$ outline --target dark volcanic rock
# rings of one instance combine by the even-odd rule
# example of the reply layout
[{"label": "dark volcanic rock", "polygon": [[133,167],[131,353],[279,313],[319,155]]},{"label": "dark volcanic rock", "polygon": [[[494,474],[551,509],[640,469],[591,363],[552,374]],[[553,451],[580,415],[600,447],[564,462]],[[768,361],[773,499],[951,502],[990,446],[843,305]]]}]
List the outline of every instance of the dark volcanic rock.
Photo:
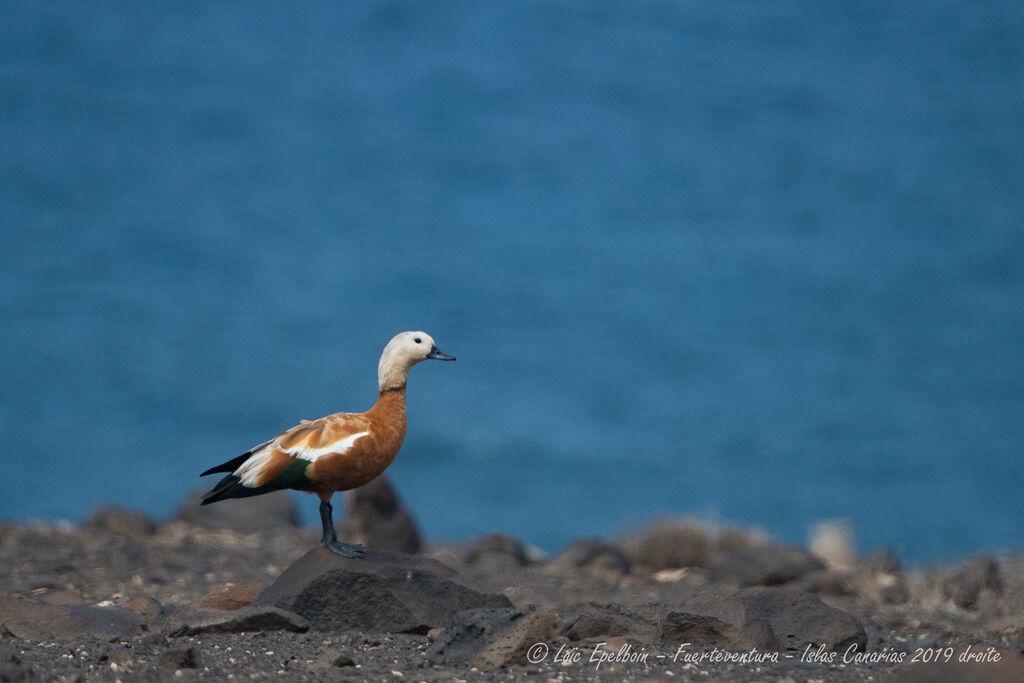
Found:
[{"label": "dark volcanic rock", "polygon": [[604,606],[586,605],[581,607],[569,617],[563,634],[573,641],[578,641],[603,637],[626,636],[642,642],[658,642],[660,628],[659,624],[660,618],[657,608],[627,607],[613,602]]},{"label": "dark volcanic rock", "polygon": [[43,683],[46,679],[31,667],[24,666],[21,662],[12,661],[0,664],[0,682],[5,683]]},{"label": "dark volcanic rock", "polygon": [[[614,569],[615,558],[600,542],[580,541],[551,561],[541,563],[513,539],[498,536],[479,543],[473,565],[462,565],[464,546],[432,548],[431,555],[459,572],[420,555],[392,557],[371,552],[365,560],[346,560],[321,549],[280,573],[313,546],[313,534],[282,523],[247,520],[241,532],[168,521],[153,535],[130,514],[96,514],[89,525],[0,523],[0,679],[55,681],[159,681],[175,679],[485,681],[563,680],[584,683],[654,680],[805,681],[961,680],[1024,681],[1024,613],[1024,555],[1017,553],[955,566],[901,568],[897,557],[882,555],[844,567],[811,571],[781,587],[743,587],[718,581],[708,566],[655,572],[638,561],[628,575]],[[555,659],[556,653],[590,659],[600,645],[607,654],[625,648],[649,654],[649,661],[609,661],[598,669],[593,661]],[[758,653],[778,653],[777,662],[696,661],[693,654],[745,653],[757,645]],[[710,535],[710,553],[742,553],[761,541],[740,536],[726,544],[721,533]],[[903,662],[890,658],[841,661],[851,645],[858,655],[907,655]],[[246,605],[261,583],[268,585],[258,598],[281,598],[282,605]],[[763,555],[755,563],[758,582],[781,573],[764,571]],[[207,507],[211,510],[246,507],[245,499]],[[927,663],[911,663],[915,649],[932,653]],[[634,558],[630,537],[614,544]],[[668,661],[685,644],[686,661]],[[199,604],[236,609],[194,609]]]},{"label": "dark volcanic rock", "polygon": [[525,547],[516,539],[507,535],[495,533],[483,536],[470,543],[464,551],[463,560],[467,565],[492,564],[502,565],[525,566],[529,564],[529,559]]},{"label": "dark volcanic rock", "polygon": [[554,568],[595,568],[604,569],[623,574],[629,573],[631,569],[631,562],[623,551],[596,538],[587,538],[574,541],[551,560],[550,566]]},{"label": "dark volcanic rock", "polygon": [[202,667],[202,661],[200,655],[199,650],[190,646],[171,649],[164,652],[158,657],[158,664],[162,667],[173,670],[184,669],[197,669]]},{"label": "dark volcanic rock", "polygon": [[249,606],[230,611],[222,610],[196,608],[173,615],[166,627],[166,632],[172,637],[188,636],[203,633],[232,633],[274,631],[281,630],[295,632],[306,632],[311,625],[299,615],[271,605]]},{"label": "dark volcanic rock", "polygon": [[131,651],[123,646],[113,646],[105,649],[98,659],[99,663],[104,664],[114,664],[120,667],[130,665],[134,660]]},{"label": "dark volcanic rock", "polygon": [[342,535],[348,542],[359,543],[372,550],[383,552],[418,553],[421,547],[421,539],[414,519],[402,504],[386,476],[382,475],[366,485],[345,493],[346,514],[342,527]]},{"label": "dark volcanic rock", "polygon": [[119,536],[144,536],[153,534],[158,530],[155,522],[144,514],[138,511],[118,506],[105,506],[96,509],[83,524],[83,528],[90,531],[100,531]]},{"label": "dark volcanic rock", "polygon": [[810,552],[800,547],[780,544],[764,544],[729,552],[719,552],[712,557],[708,567],[713,577],[717,579],[736,583],[743,586],[764,585],[768,586],[781,584],[798,579],[813,571],[824,569],[824,564]]},{"label": "dark volcanic rock", "polygon": [[574,641],[621,636],[647,644],[679,645],[688,642],[694,649],[716,647],[728,650],[744,650],[755,648],[765,651],[800,650],[809,644],[824,645],[827,650],[844,648],[856,642],[862,649],[866,641],[864,629],[856,619],[840,610],[827,606],[812,594],[775,588],[756,587],[737,590],[725,586],[715,585],[701,589],[681,602],[624,606],[612,603],[602,606],[588,605],[580,607],[567,621],[563,634]]},{"label": "dark volcanic rock", "polygon": [[140,615],[132,610],[81,605],[49,605],[26,599],[13,598],[0,600],[0,622],[5,630],[19,638],[30,640],[44,640],[71,641],[83,634],[105,639],[129,639],[141,634],[143,623]]},{"label": "dark volcanic rock", "polygon": [[254,600],[254,605],[274,605],[301,615],[310,621],[315,630],[361,630],[366,631],[424,633],[431,628],[446,625],[458,611],[478,607],[512,607],[505,595],[479,593],[461,584],[453,570],[435,560],[411,555],[393,555],[370,552],[362,559],[345,559],[319,547],[309,552],[290,567]]},{"label": "dark volcanic rock", "polygon": [[863,651],[866,644],[866,636],[863,626],[857,619],[843,611],[826,605],[815,596],[809,593],[762,587],[740,589],[734,596],[744,605],[744,626],[765,622],[777,638],[780,649],[792,651],[802,650],[808,645],[824,645],[827,650],[842,650],[856,643],[859,651]]},{"label": "dark volcanic rock", "polygon": [[330,657],[330,666],[341,668],[355,666],[355,662],[349,655],[339,655]]},{"label": "dark volcanic rock", "polygon": [[764,643],[754,642],[757,639],[772,641],[772,635],[764,633],[760,625],[752,626],[750,634],[743,602],[727,588],[717,587],[702,590],[682,603],[669,604],[664,607],[660,630],[661,643],[689,643],[696,647],[716,647],[739,650],[754,647],[764,647]]},{"label": "dark volcanic rock", "polygon": [[259,594],[268,584],[260,582],[234,583],[230,582],[219,587],[207,595],[196,607],[220,610],[235,610],[240,609],[251,604]]},{"label": "dark volcanic rock", "polygon": [[692,643],[694,647],[715,647],[740,650],[756,647],[762,650],[801,651],[808,645],[824,645],[826,650],[839,650],[856,643],[862,651],[866,642],[866,634],[859,621],[845,612],[826,605],[811,593],[763,587],[744,588],[730,594],[727,589],[718,587],[703,590],[683,602],[666,605],[661,626],[662,643]]},{"label": "dark volcanic rock", "polygon": [[998,595],[1002,590],[1002,582],[998,563],[994,559],[985,557],[977,559],[965,565],[958,572],[946,579],[943,585],[944,594],[962,608],[973,608],[977,603],[982,591],[988,590]]},{"label": "dark volcanic rock", "polygon": [[169,647],[169,639],[161,633],[149,633],[134,642],[134,649],[136,653],[140,652],[150,654],[163,651]]},{"label": "dark volcanic rock", "polygon": [[427,651],[427,660],[435,664],[464,665],[485,669],[501,666],[524,665],[528,663],[527,652],[530,647],[538,643],[547,643],[558,633],[562,626],[561,622],[553,612],[545,610],[524,611],[513,608],[495,609],[470,609],[458,613],[452,621],[437,637],[434,643]]},{"label": "dark volcanic rock", "polygon": [[801,585],[819,595],[840,596],[851,596],[857,594],[854,585],[854,576],[849,570],[837,569],[823,569],[808,573],[801,579]]},{"label": "dark volcanic rock", "polygon": [[[178,520],[209,528],[227,528],[245,533],[250,533],[258,529],[282,525],[299,526],[299,517],[292,498],[283,491],[277,491],[253,497],[234,499],[226,503],[222,502],[200,507],[201,496],[209,489],[204,489],[194,491],[184,499],[176,514]],[[211,486],[215,481],[211,479]]]},{"label": "dark volcanic rock", "polygon": [[151,631],[162,624],[166,616],[166,611],[160,602],[152,598],[139,598],[120,605],[120,607],[130,610],[138,614],[146,628]]}]

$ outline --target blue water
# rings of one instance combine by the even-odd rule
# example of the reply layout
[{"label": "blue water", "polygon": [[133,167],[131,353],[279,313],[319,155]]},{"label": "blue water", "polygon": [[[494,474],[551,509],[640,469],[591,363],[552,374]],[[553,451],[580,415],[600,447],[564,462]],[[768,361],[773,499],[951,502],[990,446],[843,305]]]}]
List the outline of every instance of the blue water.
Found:
[{"label": "blue water", "polygon": [[[838,516],[854,523],[862,551],[888,545],[915,562],[1024,547],[1024,6],[1018,2],[568,3],[545,1],[514,3],[66,3],[5,3],[0,30],[0,439],[0,518],[83,519],[95,505],[114,502],[169,516],[200,472],[304,419],[373,404],[378,352],[397,330],[425,328],[458,363],[419,365],[410,380],[410,424],[405,446],[389,473],[430,538],[457,540],[501,530],[553,551],[577,536],[622,533],[664,515],[690,515],[762,529],[779,539],[803,542],[809,524]],[[314,499],[302,495],[303,512],[314,522]]]}]

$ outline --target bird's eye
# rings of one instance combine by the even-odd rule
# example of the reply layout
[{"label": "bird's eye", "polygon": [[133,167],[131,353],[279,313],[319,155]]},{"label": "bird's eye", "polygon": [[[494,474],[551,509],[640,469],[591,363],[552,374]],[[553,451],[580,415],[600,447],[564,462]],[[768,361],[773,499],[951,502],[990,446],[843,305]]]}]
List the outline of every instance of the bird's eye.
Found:
[{"label": "bird's eye", "polygon": [[418,337],[417,336],[414,340],[414,342],[418,344],[422,343],[422,339]]}]

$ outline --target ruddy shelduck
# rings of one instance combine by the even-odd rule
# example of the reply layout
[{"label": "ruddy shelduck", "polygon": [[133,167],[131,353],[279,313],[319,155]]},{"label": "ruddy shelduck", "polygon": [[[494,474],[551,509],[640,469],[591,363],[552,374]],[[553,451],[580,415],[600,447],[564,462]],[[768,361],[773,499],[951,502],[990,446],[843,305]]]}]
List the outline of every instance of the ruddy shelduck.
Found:
[{"label": "ruddy shelduck", "polygon": [[200,476],[223,472],[230,473],[202,498],[201,506],[225,499],[252,496],[283,489],[293,489],[317,494],[321,501],[319,509],[322,523],[321,544],[342,557],[359,558],[366,552],[362,546],[338,541],[333,523],[331,499],[335,491],[344,491],[363,486],[380,475],[394,460],[403,442],[407,427],[406,384],[409,371],[415,364],[429,359],[455,361],[454,357],[439,351],[430,335],[420,331],[407,331],[396,335],[385,347],[378,366],[379,396],[374,406],[364,413],[338,413],[313,421],[303,420],[296,426],[227,462],[203,472]]}]

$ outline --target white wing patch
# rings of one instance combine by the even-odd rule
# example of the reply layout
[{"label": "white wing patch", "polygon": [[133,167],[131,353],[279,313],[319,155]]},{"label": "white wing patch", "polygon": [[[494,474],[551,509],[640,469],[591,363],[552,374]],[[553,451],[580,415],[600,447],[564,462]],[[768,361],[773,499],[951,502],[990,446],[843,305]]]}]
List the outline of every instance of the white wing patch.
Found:
[{"label": "white wing patch", "polygon": [[[309,462],[313,462],[323,456],[331,454],[340,454],[348,451],[358,439],[368,435],[368,430],[347,436],[341,440],[316,449],[309,449],[302,446],[295,446],[289,449],[282,449],[283,452]],[[238,477],[241,485],[251,488],[257,487],[262,469],[274,455],[275,449],[271,447],[274,442],[270,442],[259,451],[255,453],[242,464],[233,474]]]},{"label": "white wing patch", "polygon": [[262,468],[273,454],[273,450],[267,447],[269,444],[247,459],[233,474],[239,478],[239,483],[244,486],[252,488],[257,486],[256,481]]},{"label": "white wing patch", "polygon": [[358,433],[352,434],[339,441],[327,445],[317,449],[310,449],[300,446],[295,446],[284,451],[284,452],[312,462],[323,456],[331,454],[341,454],[347,452],[354,444],[359,439],[369,434],[368,430]]}]

